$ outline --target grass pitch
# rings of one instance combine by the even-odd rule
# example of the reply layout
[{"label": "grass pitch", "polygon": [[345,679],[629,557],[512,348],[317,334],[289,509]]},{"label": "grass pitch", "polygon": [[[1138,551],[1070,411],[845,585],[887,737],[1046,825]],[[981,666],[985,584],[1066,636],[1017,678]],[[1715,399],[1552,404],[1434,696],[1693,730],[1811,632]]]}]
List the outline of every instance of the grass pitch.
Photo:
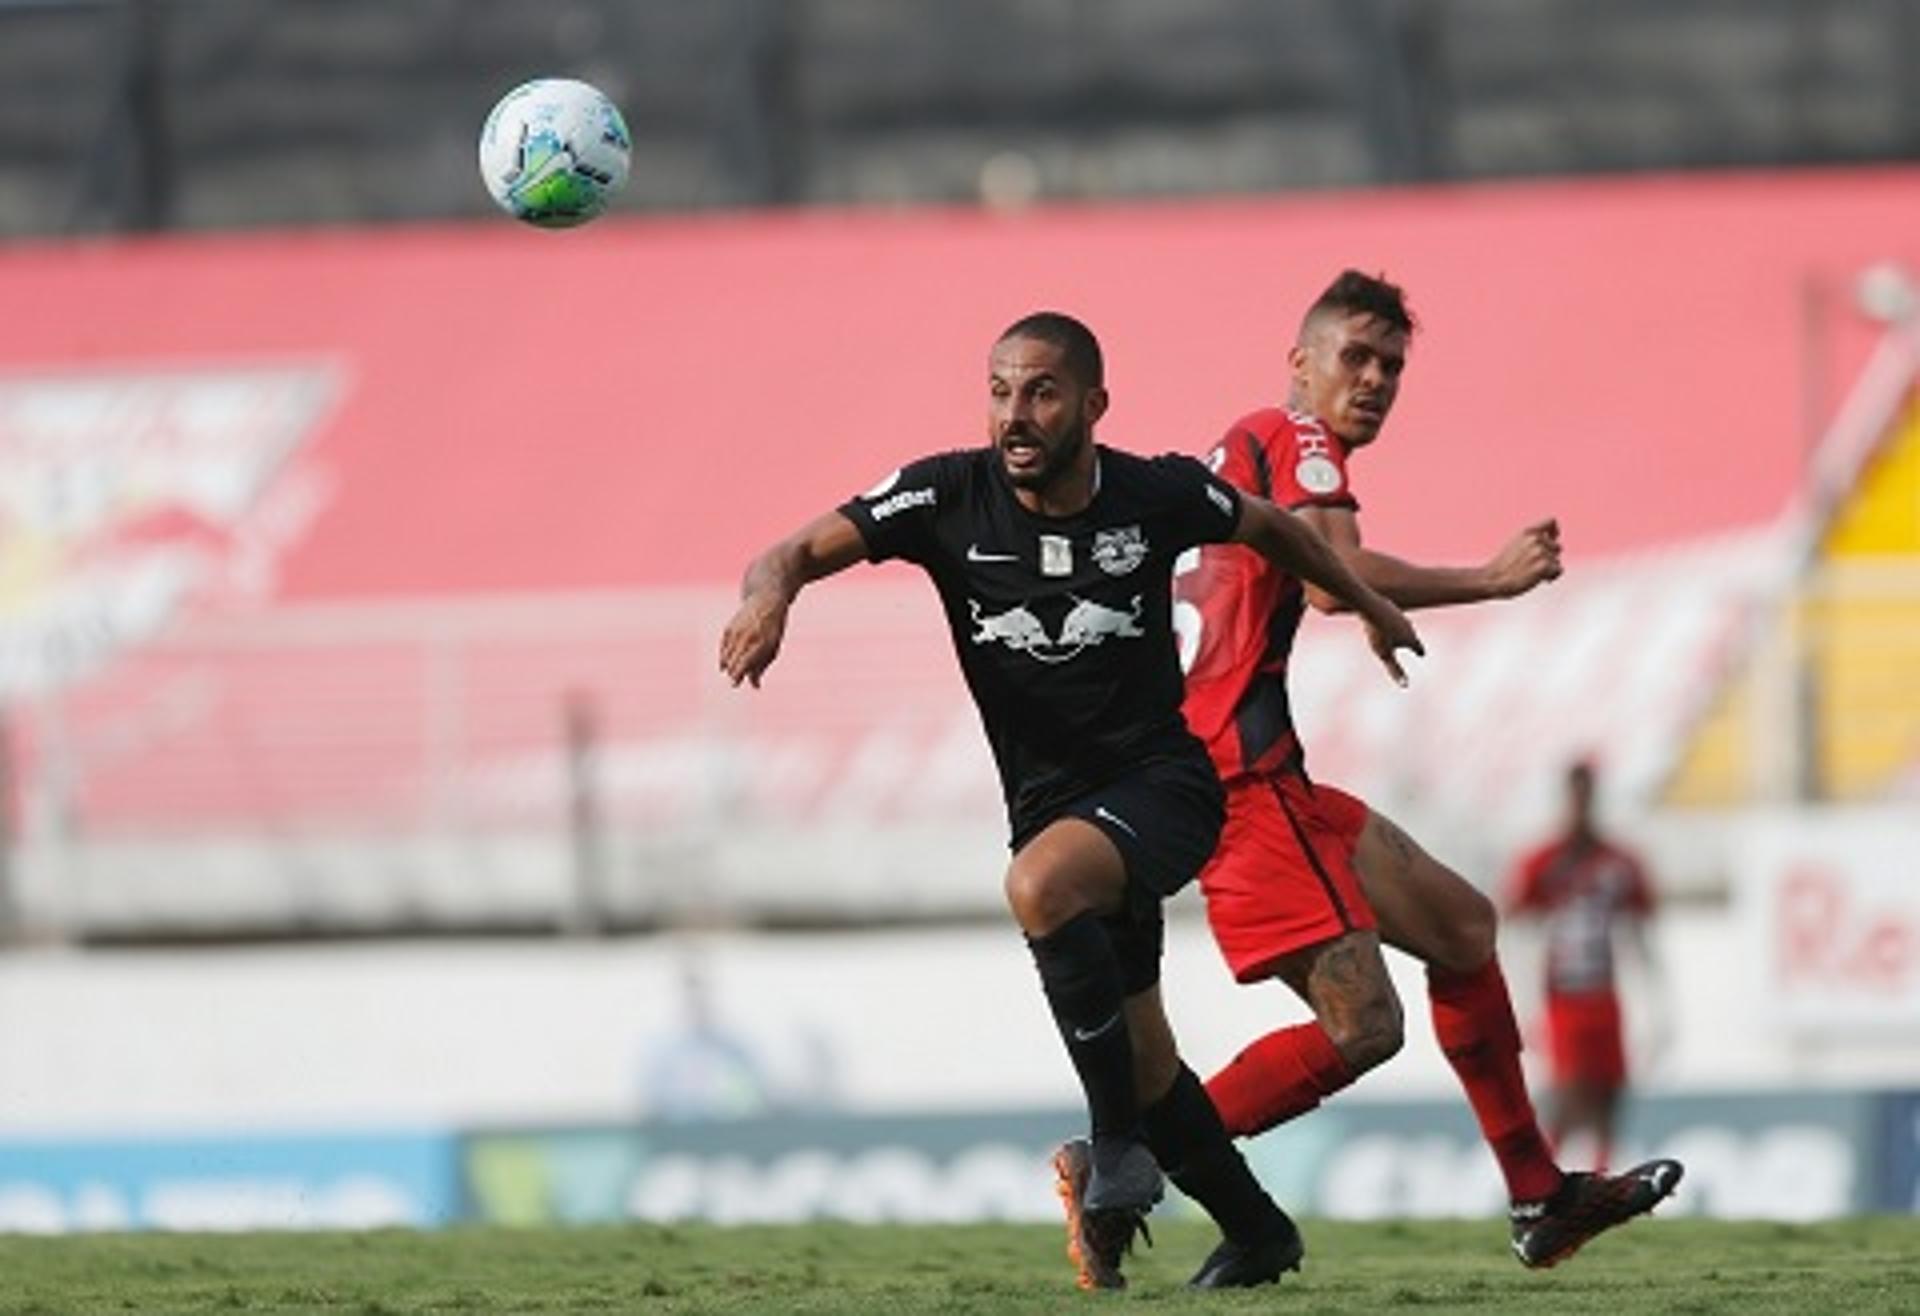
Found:
[{"label": "grass pitch", "polygon": [[1275,1289],[1227,1294],[1188,1294],[1180,1285],[1213,1242],[1205,1226],[1171,1221],[1129,1268],[1133,1287],[1124,1295],[1082,1295],[1073,1290],[1058,1228],[1037,1226],[897,1227],[826,1225],[784,1228],[642,1227],[353,1234],[130,1235],[0,1240],[0,1313],[345,1312],[379,1314],[505,1312],[812,1313],[993,1313],[1093,1310],[1350,1312],[1597,1313],[1890,1313],[1920,1311],[1920,1218],[1873,1218],[1813,1226],[1653,1220],[1617,1230],[1553,1272],[1526,1273],[1508,1256],[1499,1222],[1343,1224],[1309,1221],[1307,1269]]}]

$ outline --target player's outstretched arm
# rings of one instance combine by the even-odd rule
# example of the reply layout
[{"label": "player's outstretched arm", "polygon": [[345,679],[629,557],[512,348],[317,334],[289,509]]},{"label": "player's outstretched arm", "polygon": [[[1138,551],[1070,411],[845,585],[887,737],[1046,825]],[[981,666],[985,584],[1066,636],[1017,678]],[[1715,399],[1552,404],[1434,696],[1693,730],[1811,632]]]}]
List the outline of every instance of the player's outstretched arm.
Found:
[{"label": "player's outstretched arm", "polygon": [[762,552],[750,564],[743,579],[741,603],[722,634],[718,665],[735,687],[744,679],[757,688],[762,674],[778,654],[790,607],[803,585],[836,573],[866,558],[866,545],[857,527],[842,512],[834,511],[821,516]]},{"label": "player's outstretched arm", "polygon": [[1283,570],[1344,603],[1367,623],[1369,643],[1397,684],[1405,685],[1408,681],[1396,654],[1401,650],[1424,655],[1424,649],[1410,621],[1390,599],[1367,584],[1306,521],[1258,497],[1242,493],[1242,513],[1233,539],[1255,549]]},{"label": "player's outstretched arm", "polygon": [[[1307,507],[1297,514],[1312,524],[1355,573],[1402,608],[1435,607],[1515,597],[1562,575],[1561,550],[1558,522],[1550,518],[1525,527],[1483,565],[1461,568],[1422,566],[1362,546],[1356,513],[1350,508]],[[1308,601],[1322,612],[1345,611],[1343,603],[1326,591],[1308,585]]]}]

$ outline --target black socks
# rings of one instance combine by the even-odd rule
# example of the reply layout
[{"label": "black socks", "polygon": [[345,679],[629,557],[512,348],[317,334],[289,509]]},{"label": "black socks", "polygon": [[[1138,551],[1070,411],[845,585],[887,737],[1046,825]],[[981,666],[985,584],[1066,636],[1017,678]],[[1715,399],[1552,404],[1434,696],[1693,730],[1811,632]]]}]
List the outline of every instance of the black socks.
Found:
[{"label": "black socks", "polygon": [[1207,1210],[1230,1240],[1257,1245],[1291,1226],[1285,1214],[1262,1189],[1232,1141],[1202,1083],[1184,1063],[1169,1092],[1142,1112],[1135,1097],[1132,1050],[1123,1010],[1124,993],[1119,964],[1104,928],[1092,913],[1082,913],[1045,936],[1028,939],[1049,1004],[1086,1093],[1095,1139],[1143,1137],[1157,1162],[1178,1187]]},{"label": "black socks", "polygon": [[1218,1113],[1194,1072],[1183,1063],[1173,1085],[1161,1099],[1141,1112],[1146,1140],[1165,1173],[1180,1189],[1206,1209],[1230,1240],[1253,1245],[1271,1238],[1288,1225],[1287,1217],[1260,1185],[1226,1131]]},{"label": "black socks", "polygon": [[1140,1113],[1134,1091],[1132,1048],[1123,1011],[1124,995],[1120,967],[1107,934],[1093,913],[1081,913],[1047,935],[1028,939],[1050,1007],[1086,1094],[1094,1136],[1136,1136]]}]

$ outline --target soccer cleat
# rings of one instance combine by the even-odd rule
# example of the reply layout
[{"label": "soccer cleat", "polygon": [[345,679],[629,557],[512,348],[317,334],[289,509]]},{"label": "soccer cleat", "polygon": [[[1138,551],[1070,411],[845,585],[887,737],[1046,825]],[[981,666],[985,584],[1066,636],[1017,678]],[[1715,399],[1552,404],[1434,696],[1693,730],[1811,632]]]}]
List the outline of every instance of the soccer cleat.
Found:
[{"label": "soccer cleat", "polygon": [[1125,1288],[1126,1282],[1120,1268],[1125,1256],[1131,1252],[1136,1232],[1152,1245],[1145,1217],[1163,1193],[1161,1175],[1149,1152],[1139,1143],[1120,1144],[1102,1173],[1096,1174],[1094,1149],[1086,1139],[1072,1139],[1058,1148],[1051,1159],[1056,1175],[1056,1190],[1065,1212],[1068,1236],[1067,1255],[1076,1267],[1078,1287],[1088,1290]]},{"label": "soccer cleat", "polygon": [[1283,1213],[1280,1218],[1281,1231],[1264,1241],[1249,1245],[1226,1238],[1216,1247],[1189,1282],[1188,1287],[1198,1289],[1249,1288],[1279,1281],[1286,1271],[1299,1271],[1305,1250],[1304,1241],[1295,1224]]},{"label": "soccer cleat", "polygon": [[1513,1251],[1522,1264],[1532,1268],[1549,1268],[1573,1255],[1583,1244],[1604,1231],[1648,1212],[1672,1193],[1685,1172],[1679,1161],[1656,1158],[1620,1174],[1569,1172],[1554,1195],[1541,1201],[1514,1204],[1510,1213]]}]

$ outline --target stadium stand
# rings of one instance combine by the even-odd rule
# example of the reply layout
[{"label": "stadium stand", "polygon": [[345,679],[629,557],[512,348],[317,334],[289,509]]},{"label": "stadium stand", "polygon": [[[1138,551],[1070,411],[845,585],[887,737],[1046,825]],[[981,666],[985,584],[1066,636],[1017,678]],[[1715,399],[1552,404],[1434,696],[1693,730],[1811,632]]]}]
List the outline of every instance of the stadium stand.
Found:
[{"label": "stadium stand", "polygon": [[457,0],[265,0],[240,6],[210,0],[17,0],[0,6],[0,233],[410,220],[484,213],[487,203],[469,170],[476,125],[505,84],[562,68],[604,86],[639,126],[628,207],[651,210],[979,199],[990,162],[1011,160],[1042,197],[1091,199],[1634,170],[1910,159],[1920,148],[1920,107],[1909,72],[1920,60],[1920,13],[1900,0],[1610,0],[1457,0],[1419,5],[1386,0],[1128,0],[1037,4],[1011,0],[705,0],[700,4],[637,4],[608,0],[474,6]]},{"label": "stadium stand", "polygon": [[[1920,358],[1910,347],[1906,358],[1894,364],[1898,384],[1883,400],[1888,410],[1866,416],[1859,469],[1815,532],[1818,545],[1813,566],[1799,586],[1762,614],[1755,636],[1715,693],[1713,706],[1680,756],[1662,799],[1682,807],[1724,807],[1781,797],[1843,803],[1911,798],[1920,756],[1920,707],[1912,697],[1912,673],[1920,669],[1920,426],[1912,409],[1913,375]],[[1803,751],[1784,765],[1766,736],[1769,700],[1781,708]]]},{"label": "stadium stand", "polygon": [[[20,888],[33,916],[56,927],[380,927],[562,920],[584,881],[618,921],[681,917],[721,898],[766,917],[917,916],[991,909],[998,805],[925,588],[886,571],[808,597],[781,668],[751,708],[716,684],[709,651],[736,571],[762,541],[923,450],[975,442],[980,353],[1002,324],[1040,302],[1080,311],[1108,338],[1117,404],[1102,437],[1135,450],[1200,449],[1241,409],[1277,400],[1279,357],[1298,309],[1341,263],[1362,262],[1407,282],[1425,327],[1387,461],[1359,466],[1371,532],[1402,551],[1463,561],[1488,553],[1528,516],[1562,517],[1574,574],[1537,599],[1425,623],[1435,653],[1407,697],[1378,682],[1334,625],[1309,633],[1298,677],[1318,771],[1363,788],[1484,869],[1549,803],[1512,778],[1519,759],[1598,748],[1634,808],[1656,802],[1790,574],[1807,449],[1809,356],[1851,381],[1874,343],[1871,327],[1839,316],[1817,341],[1803,332],[1805,296],[1910,245],[1920,173],[1885,171],[1551,185],[1106,210],[614,221],[569,238],[488,226],[17,248],[0,254],[0,275],[22,303],[59,312],[0,321],[0,434],[10,492],[0,571],[4,677],[23,780]],[[1861,749],[1827,771],[1836,790],[1896,779],[1912,745]],[[1901,659],[1834,673],[1832,700],[1869,701]],[[567,708],[590,708],[589,775],[568,777]],[[564,836],[588,780],[604,839],[570,851]],[[1714,857],[1661,856],[1678,883],[1712,880]]]}]

